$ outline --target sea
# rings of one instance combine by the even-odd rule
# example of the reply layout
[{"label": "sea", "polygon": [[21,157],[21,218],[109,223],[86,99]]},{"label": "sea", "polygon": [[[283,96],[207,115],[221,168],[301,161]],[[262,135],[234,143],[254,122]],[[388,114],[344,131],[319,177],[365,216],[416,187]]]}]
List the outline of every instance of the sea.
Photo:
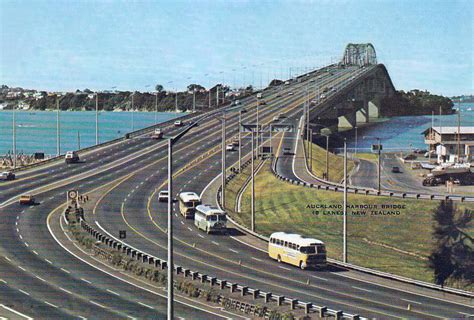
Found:
[{"label": "sea", "polygon": [[[15,112],[16,124],[16,146],[17,154],[31,154],[39,152],[49,155],[55,155],[57,151],[57,113],[53,111],[29,111],[24,110]],[[60,131],[60,141],[61,153],[87,147],[95,144],[96,116],[95,111],[61,111],[59,115]],[[105,112],[99,112],[99,142],[104,142],[121,137],[126,133],[153,125],[155,120],[155,112]],[[1,110],[0,115],[0,156],[13,152],[13,111]],[[156,118],[158,123],[163,122],[181,116],[186,113],[158,112]]]},{"label": "sea", "polygon": [[[357,152],[370,152],[372,144],[376,144],[379,137],[385,152],[408,151],[416,148],[427,149],[422,132],[434,123],[434,126],[457,126],[458,120],[458,114],[446,115],[401,116],[378,120],[368,125],[360,125],[355,129],[337,134],[346,138],[349,153],[357,148]],[[17,153],[32,154],[36,152],[42,152],[46,155],[56,155],[56,131],[57,113],[53,111],[16,111],[16,117]],[[95,111],[61,111],[60,116],[60,130],[61,152],[78,149],[79,145],[83,148],[95,144]],[[155,112],[134,112],[132,117],[132,112],[99,112],[99,136],[100,142],[108,141],[122,136],[128,132],[155,124]],[[0,156],[13,151],[12,136],[12,111],[0,111]],[[474,103],[461,103],[454,106],[460,110],[461,126],[474,126]],[[184,114],[182,113],[162,112],[157,114],[157,122],[163,122]]]}]

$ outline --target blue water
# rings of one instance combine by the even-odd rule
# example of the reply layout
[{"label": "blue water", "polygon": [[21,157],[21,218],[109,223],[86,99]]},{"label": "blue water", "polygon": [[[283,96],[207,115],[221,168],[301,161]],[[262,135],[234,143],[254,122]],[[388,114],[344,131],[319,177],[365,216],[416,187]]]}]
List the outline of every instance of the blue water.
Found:
[{"label": "blue water", "polygon": [[[35,152],[43,152],[47,155],[56,155],[56,112],[48,111],[16,111],[16,117],[17,153],[31,154]],[[78,132],[80,136],[80,143],[81,149],[95,144],[95,111],[61,111],[60,116],[60,138],[61,152],[78,149]],[[99,112],[99,142],[105,142],[122,136],[126,133],[132,131],[132,112]],[[13,151],[12,133],[13,115],[12,111],[0,111],[0,155]],[[155,112],[134,112],[133,117],[133,126],[136,130],[155,124]],[[182,113],[175,113],[163,112],[157,114],[157,122],[163,122],[184,114]]]},{"label": "blue water", "polygon": [[[377,144],[377,137],[381,138],[381,142],[384,151],[406,151],[415,148],[427,149],[422,132],[426,129],[432,126],[432,115],[426,115],[424,116],[410,116],[394,117],[382,122],[373,124],[367,127],[358,128],[357,133],[357,150],[361,152],[365,152],[370,150],[372,144]],[[455,104],[455,108],[459,107],[461,111],[461,126],[474,126],[474,103],[464,103],[459,105]],[[457,126],[458,120],[457,114],[451,115],[434,115],[434,126]],[[355,148],[355,130],[346,134],[348,150]]]}]

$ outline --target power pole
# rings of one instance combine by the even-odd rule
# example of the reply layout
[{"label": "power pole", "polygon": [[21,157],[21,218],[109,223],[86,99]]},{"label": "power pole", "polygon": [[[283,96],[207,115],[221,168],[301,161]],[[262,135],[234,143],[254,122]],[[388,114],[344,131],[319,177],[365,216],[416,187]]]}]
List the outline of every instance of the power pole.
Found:
[{"label": "power pole", "polygon": [[193,92],[193,113],[195,113],[196,109],[195,111],[196,104],[196,100],[195,96],[196,90],[194,87]]},{"label": "power pole", "polygon": [[79,149],[80,151],[80,145],[81,147],[80,142],[80,132],[78,129],[77,134],[78,151]]}]

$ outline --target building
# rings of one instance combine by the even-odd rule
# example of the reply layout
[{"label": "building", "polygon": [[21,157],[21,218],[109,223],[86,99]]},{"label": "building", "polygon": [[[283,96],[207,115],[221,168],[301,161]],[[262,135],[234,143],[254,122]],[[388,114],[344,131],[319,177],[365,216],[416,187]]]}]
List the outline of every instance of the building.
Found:
[{"label": "building", "polygon": [[458,154],[460,158],[459,160],[471,161],[474,153],[474,127],[459,126],[461,127],[453,126],[444,126],[442,127],[432,127],[427,129],[422,133],[425,137],[425,142],[428,146],[430,150],[435,150],[438,157],[438,162],[458,162]]}]

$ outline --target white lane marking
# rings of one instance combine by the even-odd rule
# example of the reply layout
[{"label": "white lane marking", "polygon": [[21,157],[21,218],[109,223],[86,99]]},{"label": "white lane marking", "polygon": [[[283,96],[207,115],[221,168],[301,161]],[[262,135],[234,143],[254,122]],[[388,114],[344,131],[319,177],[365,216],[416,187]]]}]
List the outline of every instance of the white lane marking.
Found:
[{"label": "white lane marking", "polygon": [[316,276],[312,275],[311,277],[325,281],[328,281],[328,279]]},{"label": "white lane marking", "polygon": [[59,307],[53,304],[48,302],[49,301],[44,301],[44,303],[51,306],[52,307],[57,308]]},{"label": "white lane marking", "polygon": [[148,308],[153,309],[155,309],[153,307],[141,302],[139,302],[137,303]]},{"label": "white lane marking", "polygon": [[105,309],[109,309],[107,307],[103,305],[92,300],[89,300],[90,303],[98,306]]},{"label": "white lane marking", "polygon": [[279,267],[279,268],[289,271],[291,271],[291,269],[286,267],[280,266]]},{"label": "white lane marking", "polygon": [[46,282],[46,280],[36,275],[35,276],[36,278],[44,282]]},{"label": "white lane marking", "polygon": [[470,314],[462,312],[458,312],[461,314],[466,316],[467,318],[474,317],[474,314]]},{"label": "white lane marking", "polygon": [[421,305],[422,303],[415,301],[401,298],[399,299],[407,302],[418,304]]},{"label": "white lane marking", "polygon": [[18,226],[18,221],[16,221],[15,224],[15,226]]},{"label": "white lane marking", "polygon": [[53,264],[50,260],[46,259],[44,260],[50,264]]},{"label": "white lane marking", "polygon": [[33,318],[28,316],[13,309],[2,304],[0,304],[0,308],[1,307],[20,316],[21,316],[29,320],[33,320]]},{"label": "white lane marking", "polygon": [[91,282],[83,278],[81,278],[81,280],[89,284],[91,284]]},{"label": "white lane marking", "polygon": [[70,291],[61,287],[59,287],[59,289],[67,293],[72,295],[73,293]]},{"label": "white lane marking", "polygon": [[261,261],[260,262],[263,260],[253,257],[250,258],[257,261]]},{"label": "white lane marking", "polygon": [[32,252],[36,255],[39,255],[38,252],[37,253],[34,249]]},{"label": "white lane marking", "polygon": [[26,242],[24,242],[27,247],[29,247],[29,244]]},{"label": "white lane marking", "polygon": [[199,237],[204,238],[205,238],[203,235],[199,234],[198,235]]},{"label": "white lane marking", "polygon": [[357,289],[362,291],[371,292],[373,291],[368,289],[367,289],[354,286],[352,286],[352,288]]},{"label": "white lane marking", "polygon": [[212,241],[213,244],[218,245],[220,244],[214,241]]},{"label": "white lane marking", "polygon": [[19,233],[19,229],[17,227],[16,229],[17,233]]},{"label": "white lane marking", "polygon": [[67,270],[63,268],[61,268],[61,270],[69,274],[70,274],[70,271]]},{"label": "white lane marking", "polygon": [[184,225],[184,222],[182,221],[179,222],[183,225]]},{"label": "white lane marking", "polygon": [[120,296],[120,294],[111,290],[107,289],[106,290],[106,291],[117,296]]},{"label": "white lane marking", "polygon": [[0,278],[0,282],[5,283],[3,284],[7,284],[7,282],[5,280],[1,279]]},{"label": "white lane marking", "polygon": [[11,262],[11,259],[9,257],[5,256],[5,259]]},{"label": "white lane marking", "polygon": [[229,247],[229,250],[235,253],[239,253],[237,250],[231,249]]},{"label": "white lane marking", "polygon": [[26,269],[24,267],[20,266],[18,266],[18,268],[26,272]]},{"label": "white lane marking", "polygon": [[27,292],[21,289],[19,289],[19,291],[26,295],[30,296],[31,295]]},{"label": "white lane marking", "polygon": [[190,227],[188,227],[189,232],[190,231],[192,231],[194,230]]},{"label": "white lane marking", "polygon": [[21,234],[19,235],[20,239],[24,240],[23,239],[23,238]]}]

